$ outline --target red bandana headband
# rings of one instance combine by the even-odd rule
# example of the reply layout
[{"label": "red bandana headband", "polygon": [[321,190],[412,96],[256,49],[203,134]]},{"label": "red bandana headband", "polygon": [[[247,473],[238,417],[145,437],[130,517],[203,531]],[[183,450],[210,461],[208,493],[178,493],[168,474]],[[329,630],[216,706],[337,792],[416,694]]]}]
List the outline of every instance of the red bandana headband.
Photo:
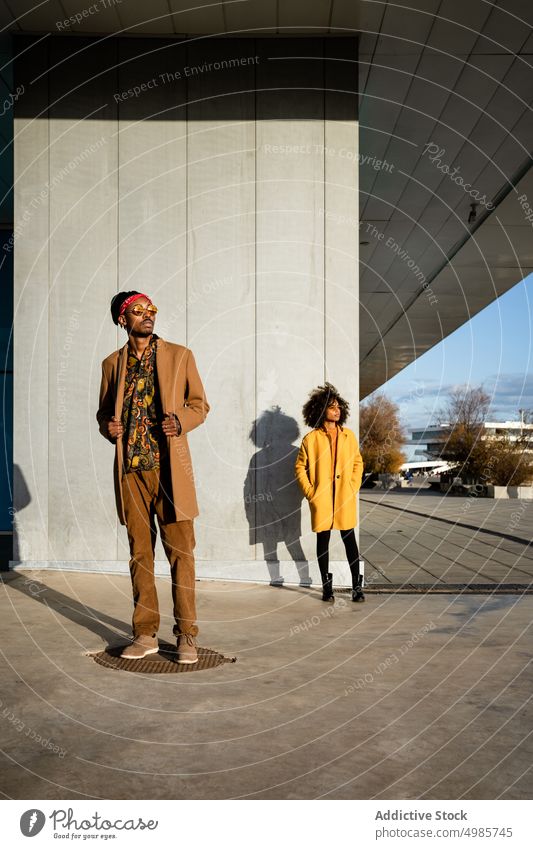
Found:
[{"label": "red bandana headband", "polygon": [[139,298],[145,298],[151,303],[152,303],[151,299],[146,295],[142,293],[138,293],[129,297],[123,302],[119,312],[119,316],[123,314],[129,305]]}]

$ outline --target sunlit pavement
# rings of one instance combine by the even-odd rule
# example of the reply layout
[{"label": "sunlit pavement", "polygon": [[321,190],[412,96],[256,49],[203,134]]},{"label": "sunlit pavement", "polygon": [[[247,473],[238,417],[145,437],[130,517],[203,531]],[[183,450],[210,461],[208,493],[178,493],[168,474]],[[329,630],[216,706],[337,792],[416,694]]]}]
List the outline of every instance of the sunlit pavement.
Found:
[{"label": "sunlit pavement", "polygon": [[533,552],[530,541],[533,537],[533,501],[499,500],[465,497],[446,497],[428,490],[407,489],[386,491],[362,490],[360,496],[361,526],[361,550],[366,562],[368,582],[407,588],[413,585],[424,585],[442,589],[451,584],[483,586],[491,591],[499,585],[511,586],[521,591],[533,582]]},{"label": "sunlit pavement", "polygon": [[[531,627],[533,596],[519,593],[430,593],[368,592],[365,604],[352,604],[349,595],[337,593],[335,604],[322,604],[317,589],[217,582],[197,583],[202,645],[238,658],[236,663],[197,673],[170,675],[141,675],[99,667],[86,653],[126,641],[132,609],[128,576],[45,571],[3,575],[0,626],[2,632],[1,791],[9,798],[279,798],[530,799],[533,761],[531,694]],[[158,579],[162,618],[160,639],[171,639],[169,581]]]}]

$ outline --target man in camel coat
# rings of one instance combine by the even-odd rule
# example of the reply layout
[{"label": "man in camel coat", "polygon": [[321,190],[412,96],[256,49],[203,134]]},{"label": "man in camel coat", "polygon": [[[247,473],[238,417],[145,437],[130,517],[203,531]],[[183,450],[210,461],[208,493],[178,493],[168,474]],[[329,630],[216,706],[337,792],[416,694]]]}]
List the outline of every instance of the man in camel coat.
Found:
[{"label": "man in camel coat", "polygon": [[130,549],[130,568],[134,605],[133,622],[133,642],[122,653],[125,658],[140,658],[158,651],[159,608],[154,576],[155,516],[157,516],[161,540],[170,565],[175,624],[173,631],[177,638],[178,662],[197,663],[194,550],[195,542],[193,520],[199,514],[187,433],[205,421],[209,407],[192,351],[184,346],[164,341],[153,332],[157,309],[147,295],[134,291],[118,293],[111,302],[111,312],[114,323],[121,326],[129,334],[127,343],[103,361],[97,420],[101,434],[115,445],[114,476],[116,506],[120,523],[127,526]]}]

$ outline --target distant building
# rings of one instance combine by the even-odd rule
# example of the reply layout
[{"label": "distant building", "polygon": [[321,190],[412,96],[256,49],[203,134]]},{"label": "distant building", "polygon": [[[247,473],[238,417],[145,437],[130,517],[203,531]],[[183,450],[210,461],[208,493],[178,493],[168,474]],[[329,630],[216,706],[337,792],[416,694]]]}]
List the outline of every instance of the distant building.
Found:
[{"label": "distant building", "polygon": [[[406,445],[419,446],[415,451],[415,455],[436,459],[441,458],[449,433],[450,423],[443,422],[439,425],[434,425],[421,429],[411,429],[411,439]],[[497,436],[507,436],[511,441],[515,441],[526,434],[531,434],[531,440],[533,448],[533,424],[528,424],[518,421],[508,421],[506,422],[485,422],[483,426],[485,431],[483,438],[489,438]]]}]

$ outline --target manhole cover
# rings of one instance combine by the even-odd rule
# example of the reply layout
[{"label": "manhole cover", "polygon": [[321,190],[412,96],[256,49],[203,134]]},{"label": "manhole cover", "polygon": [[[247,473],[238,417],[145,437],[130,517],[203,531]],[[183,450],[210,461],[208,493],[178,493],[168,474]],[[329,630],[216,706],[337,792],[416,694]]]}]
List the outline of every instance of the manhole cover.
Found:
[{"label": "manhole cover", "polygon": [[227,658],[222,654],[211,649],[198,647],[198,662],[194,664],[182,664],[177,662],[177,647],[172,644],[160,642],[159,647],[159,652],[140,659],[128,659],[120,656],[124,646],[111,647],[106,650],[89,654],[98,664],[109,668],[140,673],[151,673],[155,674],[193,672],[214,668],[225,663],[236,662],[236,658]]}]

